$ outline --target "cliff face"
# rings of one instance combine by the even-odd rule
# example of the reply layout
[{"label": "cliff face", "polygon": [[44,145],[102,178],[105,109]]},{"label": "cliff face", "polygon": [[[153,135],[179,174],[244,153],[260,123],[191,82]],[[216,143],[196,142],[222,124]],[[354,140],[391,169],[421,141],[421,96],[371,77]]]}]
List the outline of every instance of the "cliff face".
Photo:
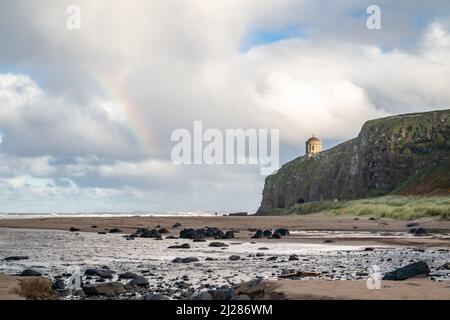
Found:
[{"label": "cliff face", "polygon": [[[424,181],[431,181],[426,189],[429,194],[448,194],[450,189],[450,181],[447,170],[450,162],[450,110],[430,112],[395,116],[366,122],[357,137],[312,157],[302,156],[286,164],[276,173],[266,178],[262,202],[257,214],[269,214],[273,209],[289,207],[298,203],[321,200],[340,199],[354,199],[396,193],[411,194]],[[438,175],[439,184],[434,185],[430,177]],[[444,172],[444,180],[440,173]]]}]

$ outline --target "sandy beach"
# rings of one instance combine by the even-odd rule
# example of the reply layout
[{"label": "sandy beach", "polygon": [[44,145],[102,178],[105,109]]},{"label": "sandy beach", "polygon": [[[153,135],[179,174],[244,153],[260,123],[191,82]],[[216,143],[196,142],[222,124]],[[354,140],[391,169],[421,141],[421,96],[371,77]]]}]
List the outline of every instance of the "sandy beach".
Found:
[{"label": "sandy beach", "polygon": [[[230,299],[235,296],[256,299],[450,299],[448,267],[442,268],[448,262],[450,254],[450,222],[430,218],[413,221],[405,221],[346,216],[307,215],[303,216],[251,216],[243,217],[219,216],[87,217],[0,219],[0,257],[3,261],[0,270],[4,275],[0,277],[0,299],[46,299],[55,297],[42,290],[42,284],[51,284],[60,299],[170,299],[181,300],[211,297]],[[376,264],[384,274],[420,261],[426,263],[427,272],[417,271],[423,278],[408,277],[405,281],[383,281],[381,290],[368,290],[366,283],[369,268]],[[200,241],[181,237],[181,231],[189,228],[205,230],[207,226],[219,232],[232,232],[232,238],[207,236]],[[278,238],[252,237],[258,229],[274,231],[279,228],[288,228],[289,234]],[[160,237],[129,236],[143,228],[167,229]],[[67,288],[74,273],[80,275],[83,285],[73,289]],[[43,292],[42,295],[23,293],[20,289],[25,278],[31,285],[31,292]],[[30,269],[34,275],[40,275],[38,282],[19,276]],[[410,233],[411,229],[419,227],[427,232],[418,237]],[[260,279],[256,285],[246,286],[253,279]]]},{"label": "sandy beach", "polygon": [[[435,236],[432,234],[450,234],[450,221],[443,221],[431,218],[425,218],[414,221],[419,225],[427,230],[430,235],[429,237],[420,237],[400,238],[390,237],[388,233],[407,232],[411,229],[407,225],[412,221],[407,221],[387,219],[372,219],[366,216],[357,217],[349,216],[332,216],[315,214],[300,216],[249,216],[245,217],[219,216],[165,217],[161,216],[147,217],[77,217],[55,218],[13,219],[0,219],[0,227],[11,228],[22,228],[56,230],[68,230],[72,227],[79,229],[83,232],[91,232],[108,231],[117,227],[124,233],[131,233],[140,228],[154,228],[158,226],[168,229],[171,235],[178,236],[180,229],[189,228],[217,227],[221,229],[239,231],[235,235],[237,239],[248,240],[254,233],[256,229],[268,229],[285,228],[298,231],[307,231],[348,232],[348,236],[342,235],[337,239],[330,234],[316,237],[310,235],[294,234],[278,241],[322,242],[328,239],[332,239],[340,243],[369,244],[388,244],[450,247],[448,239]],[[361,235],[355,238],[351,234],[355,232],[366,232],[368,236]],[[375,238],[368,235],[375,233],[386,233],[382,237]],[[181,223],[181,228],[171,228],[176,223]]]}]

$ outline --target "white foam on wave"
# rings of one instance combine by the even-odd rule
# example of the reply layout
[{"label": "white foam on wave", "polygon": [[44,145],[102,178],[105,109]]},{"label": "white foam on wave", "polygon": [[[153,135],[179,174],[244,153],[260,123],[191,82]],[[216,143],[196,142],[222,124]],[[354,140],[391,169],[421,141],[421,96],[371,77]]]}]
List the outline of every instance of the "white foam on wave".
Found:
[{"label": "white foam on wave", "polygon": [[[0,219],[21,219],[44,218],[52,218],[75,217],[178,217],[183,216],[194,217],[215,216],[217,214],[215,212],[200,211],[176,211],[172,212],[108,212],[86,213],[0,213]],[[227,213],[219,212],[218,211],[217,216],[222,216]]]}]

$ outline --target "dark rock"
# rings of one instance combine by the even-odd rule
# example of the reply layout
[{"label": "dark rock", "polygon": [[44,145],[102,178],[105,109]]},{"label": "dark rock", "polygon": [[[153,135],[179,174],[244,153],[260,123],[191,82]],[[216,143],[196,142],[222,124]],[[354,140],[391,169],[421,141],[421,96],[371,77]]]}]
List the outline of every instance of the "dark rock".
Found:
[{"label": "dark rock", "polygon": [[176,258],[171,262],[176,263],[187,263],[198,262],[199,260],[198,258],[192,257],[180,258],[178,257]]},{"label": "dark rock", "polygon": [[204,239],[193,239],[193,242],[206,242],[206,240]]},{"label": "dark rock", "polygon": [[96,229],[94,228],[99,228],[95,225],[92,225],[91,228]]},{"label": "dark rock", "polygon": [[77,232],[81,230],[79,228],[71,227],[70,227],[69,231],[72,232]]},{"label": "dark rock", "polygon": [[157,231],[161,234],[166,234],[171,232],[167,229],[165,228],[161,228]]},{"label": "dark rock", "polygon": [[409,228],[417,226],[420,224],[416,222],[411,222],[409,223],[405,226]]},{"label": "dark rock", "polygon": [[229,257],[229,260],[234,261],[240,260],[242,258],[238,255],[233,255]]},{"label": "dark rock", "polygon": [[56,281],[55,279],[52,285],[52,289],[55,290],[65,290],[65,285],[64,280],[60,279],[56,279]]},{"label": "dark rock", "polygon": [[391,272],[385,274],[383,278],[383,280],[404,280],[412,277],[419,276],[425,276],[429,275],[430,271],[430,269],[428,265],[425,261],[419,261],[406,266],[400,268]]},{"label": "dark rock", "polygon": [[143,238],[152,238],[156,239],[161,238],[161,235],[157,229],[153,229],[149,230],[147,229],[140,233],[140,237]]},{"label": "dark rock", "polygon": [[131,272],[127,272],[119,274],[119,279],[134,279],[138,277],[139,277],[139,275],[135,273]]},{"label": "dark rock", "polygon": [[271,238],[273,234],[272,235],[272,231],[268,230],[265,230],[263,233],[263,237],[267,238]]},{"label": "dark rock", "polygon": [[100,269],[90,268],[88,270],[87,268],[84,274],[84,275],[89,276],[94,276],[99,277],[105,279],[112,279],[115,272],[111,270],[104,269]]},{"label": "dark rock", "polygon": [[168,249],[190,249],[190,245],[186,243],[185,244],[177,245],[169,246]]},{"label": "dark rock", "polygon": [[228,247],[228,245],[224,243],[220,242],[211,242],[210,244],[209,242],[209,247]]},{"label": "dark rock", "polygon": [[127,285],[141,287],[147,287],[149,286],[149,282],[146,277],[142,276],[138,276],[130,281]]},{"label": "dark rock", "polygon": [[327,239],[322,242],[326,243],[335,243],[335,241],[330,239]]},{"label": "dark rock", "polygon": [[254,238],[257,239],[259,238],[263,238],[264,236],[263,230],[257,230],[255,234],[250,238]]},{"label": "dark rock", "polygon": [[277,231],[275,231],[272,236],[271,239],[281,239],[282,237],[281,233],[280,233]]},{"label": "dark rock", "polygon": [[98,295],[112,297],[127,292],[127,290],[124,285],[120,282],[109,282],[105,283],[91,284],[83,286],[83,290],[86,295],[89,296],[94,296]]},{"label": "dark rock", "polygon": [[224,239],[225,237],[225,233],[221,230],[217,228],[213,227],[215,228],[208,227],[206,230],[206,237],[211,237],[217,239]]},{"label": "dark rock", "polygon": [[233,239],[235,238],[234,231],[227,231],[225,234],[225,238],[228,239]]},{"label": "dark rock", "polygon": [[426,229],[420,227],[418,228],[411,228],[409,231],[409,233],[413,234],[415,236],[423,236],[427,235],[427,233]]},{"label": "dark rock", "polygon": [[30,258],[27,256],[12,256],[4,258],[5,261],[15,261],[26,260]]},{"label": "dark rock", "polygon": [[258,248],[258,250],[269,250],[269,248],[265,247],[262,247]]},{"label": "dark rock", "polygon": [[177,222],[178,223],[176,223],[171,227],[174,228],[178,228],[182,226],[181,224]]},{"label": "dark rock", "polygon": [[143,233],[148,231],[151,229],[145,228],[138,228],[135,233],[136,234],[139,236]]},{"label": "dark rock", "polygon": [[36,276],[41,276],[43,275],[39,272],[31,269],[27,269],[23,271],[22,272],[20,275],[21,277]]},{"label": "dark rock", "polygon": [[206,237],[206,231],[203,229],[199,229],[195,230],[191,228],[187,229],[184,229],[180,231],[180,235],[179,238],[188,239],[201,239]]},{"label": "dark rock", "polygon": [[99,232],[98,233],[98,234],[103,235],[107,234],[105,233],[107,232],[101,231]]},{"label": "dark rock", "polygon": [[276,233],[277,233],[281,235],[282,236],[288,236],[290,233],[288,229],[284,228],[280,228],[278,229],[277,229],[273,232]]},{"label": "dark rock", "polygon": [[294,261],[299,260],[299,259],[297,255],[290,255],[289,257],[289,261]]},{"label": "dark rock", "polygon": [[123,231],[121,229],[117,228],[112,228],[114,229],[110,229],[109,232],[110,233],[120,233]]}]

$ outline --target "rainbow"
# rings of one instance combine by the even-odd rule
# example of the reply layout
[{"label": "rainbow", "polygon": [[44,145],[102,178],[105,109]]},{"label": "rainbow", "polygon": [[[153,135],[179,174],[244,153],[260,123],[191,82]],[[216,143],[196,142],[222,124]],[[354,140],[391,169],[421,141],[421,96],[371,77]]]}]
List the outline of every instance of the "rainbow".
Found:
[{"label": "rainbow", "polygon": [[126,126],[147,155],[151,154],[152,148],[152,141],[150,131],[148,125],[144,120],[132,98],[131,98],[122,85],[112,79],[98,75],[95,78],[97,83],[105,95],[118,106],[119,110],[125,117],[125,122]]}]

